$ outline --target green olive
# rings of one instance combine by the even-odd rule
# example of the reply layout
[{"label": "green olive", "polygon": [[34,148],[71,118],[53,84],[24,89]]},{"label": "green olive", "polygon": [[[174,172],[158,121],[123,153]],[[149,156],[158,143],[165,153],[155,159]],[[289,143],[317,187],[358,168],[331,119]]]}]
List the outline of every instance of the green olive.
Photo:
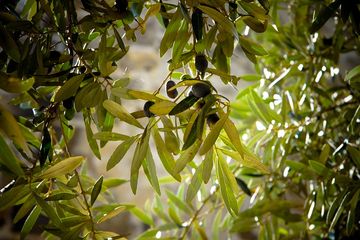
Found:
[{"label": "green olive", "polygon": [[155,103],[151,101],[147,101],[144,105],[143,110],[146,117],[150,118],[151,117],[155,115],[150,111],[150,107]]}]

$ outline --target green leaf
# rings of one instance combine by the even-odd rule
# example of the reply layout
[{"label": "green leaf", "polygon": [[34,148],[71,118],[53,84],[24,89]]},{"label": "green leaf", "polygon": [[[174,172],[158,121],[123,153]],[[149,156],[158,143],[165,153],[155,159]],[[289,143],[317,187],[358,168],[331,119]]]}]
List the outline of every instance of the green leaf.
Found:
[{"label": "green leaf", "polygon": [[222,13],[221,13],[215,9],[204,5],[198,5],[197,7],[212,18],[214,20],[226,31],[230,34],[232,34],[236,39],[240,39],[239,38],[235,25]]},{"label": "green leaf", "polygon": [[[343,212],[345,207],[347,206],[349,202],[348,201],[351,196],[353,196],[348,191],[341,201],[339,207],[338,207],[336,212],[333,218],[332,219],[329,229],[330,230],[334,229],[335,226]],[[331,207],[332,209],[332,206]]]},{"label": "green leaf", "polygon": [[54,208],[48,204],[48,203],[35,193],[33,193],[33,195],[37,203],[50,219],[57,227],[62,228],[62,223]]},{"label": "green leaf", "polygon": [[19,78],[12,76],[6,74],[2,72],[0,72],[0,88],[10,93],[23,93],[31,89],[35,82],[35,78],[33,77],[27,78],[29,79],[22,80]]},{"label": "green leaf", "polygon": [[[30,194],[30,188],[29,185],[23,185],[20,185],[13,187],[9,190],[5,192],[2,193],[0,197],[0,211],[2,211],[15,205],[19,202],[23,200],[25,198]],[[30,185],[32,187],[34,187],[34,183],[33,185]]]},{"label": "green leaf", "polygon": [[166,129],[164,133],[165,137],[165,145],[169,152],[176,154],[178,154],[180,150],[180,145],[178,137],[173,133],[172,129],[174,129],[174,126],[169,118],[162,116],[161,119],[165,129]]},{"label": "green leaf", "polygon": [[[33,155],[29,148],[25,139],[15,118],[10,111],[8,111],[1,103],[0,105],[0,129],[13,141],[14,145],[21,148],[21,149],[29,156]],[[13,163],[9,165],[16,164],[16,161],[11,160],[13,161]],[[11,156],[1,156],[5,158]],[[2,138],[1,134],[0,138]]]},{"label": "green leaf", "polygon": [[63,192],[59,193],[53,194],[49,196],[44,199],[46,201],[54,201],[65,200],[69,200],[77,197],[78,195],[78,194]]},{"label": "green leaf", "polygon": [[325,164],[329,156],[330,152],[330,150],[331,150],[329,145],[328,144],[324,144],[319,158],[319,162]]},{"label": "green leaf", "polygon": [[143,129],[143,126],[127,111],[124,107],[117,103],[111,100],[105,100],[103,103],[104,108],[108,111],[114,116],[119,118],[119,119],[128,123],[135,126]]},{"label": "green leaf", "polygon": [[155,142],[155,146],[157,150],[160,159],[164,167],[169,174],[174,177],[177,181],[181,181],[181,176],[177,173],[174,171],[175,165],[175,161],[173,157],[169,151],[167,149],[164,142],[159,133],[157,126],[156,125],[153,127],[152,134]]},{"label": "green leaf", "polygon": [[203,168],[202,177],[205,184],[208,182],[211,176],[211,172],[213,167],[214,152],[214,148],[211,148],[205,155],[205,157],[203,163],[202,162]]},{"label": "green leaf", "polygon": [[161,193],[158,178],[157,176],[155,163],[152,155],[150,150],[149,148],[145,159],[142,164],[145,173],[155,191],[160,195],[161,195]]},{"label": "green leaf", "polygon": [[115,178],[108,178],[103,181],[103,186],[107,188],[110,188],[119,186],[129,181],[125,179]]},{"label": "green leaf", "polygon": [[49,178],[53,178],[64,175],[73,171],[84,161],[84,157],[80,156],[76,156],[74,157],[70,157],[63,160],[58,161],[55,165],[51,166],[38,176],[38,178],[43,179]]},{"label": "green leaf", "polygon": [[347,195],[350,193],[345,190],[341,192],[331,204],[326,217],[326,221],[328,224],[332,223],[334,219],[334,215],[340,210],[340,206],[344,199],[345,199],[345,195]]},{"label": "green leaf", "polygon": [[153,113],[158,116],[166,115],[170,113],[176,104],[170,101],[158,101],[151,106],[149,110]]},{"label": "green leaf", "polygon": [[182,21],[182,24],[179,29],[174,43],[172,54],[172,61],[169,67],[171,69],[173,69],[172,66],[177,66],[180,60],[180,58],[187,43],[191,35],[191,34],[188,30],[188,22],[184,21]]},{"label": "green leaf", "polygon": [[354,162],[358,169],[360,169],[360,151],[356,148],[349,145],[347,147],[348,154],[349,153],[352,160]]},{"label": "green leaf", "polygon": [[118,164],[123,158],[129,149],[136,139],[135,137],[130,137],[122,143],[118,145],[114,152],[112,154],[107,164],[106,169],[108,171]]},{"label": "green leaf", "polygon": [[166,193],[170,201],[176,205],[176,207],[186,213],[191,214],[192,212],[191,208],[189,207],[187,203],[186,203],[178,197],[173,193],[170,191],[166,191]]},{"label": "green leaf", "polygon": [[114,34],[116,38],[117,42],[119,46],[122,50],[122,51],[126,52],[127,50],[123,41],[119,33],[113,24],[113,28]]},{"label": "green leaf", "polygon": [[21,58],[21,53],[17,44],[9,32],[5,29],[3,24],[1,24],[0,27],[0,45],[4,51],[8,54],[10,58],[16,62],[20,62]]},{"label": "green leaf", "polygon": [[86,110],[85,112],[84,110],[84,119],[86,134],[87,140],[91,149],[95,156],[99,159],[101,159],[101,156],[99,148],[97,141],[93,138],[93,132],[91,128],[91,121],[90,112]]},{"label": "green leaf", "polygon": [[328,20],[328,19],[334,15],[342,2],[343,1],[337,0],[333,2],[321,9],[313,23],[311,25],[309,29],[309,32],[312,34],[318,31]]},{"label": "green leaf", "polygon": [[360,65],[359,65],[355,67],[349,71],[346,75],[344,79],[345,81],[349,81],[356,77],[360,75]]},{"label": "green leaf", "polygon": [[37,220],[40,215],[41,211],[41,209],[39,206],[35,206],[25,221],[21,230],[20,237],[20,239],[25,239],[25,238],[30,232],[35,224]]},{"label": "green leaf", "polygon": [[347,220],[346,225],[346,232],[349,236],[352,233],[356,217],[356,212],[357,214],[356,208],[358,203],[360,191],[360,189],[358,189],[353,196],[350,202],[350,209],[349,211]]},{"label": "green leaf", "polygon": [[160,46],[160,56],[162,57],[166,52],[169,48],[171,48],[174,43],[175,40],[177,35],[177,32],[181,24],[181,19],[182,21],[181,15],[179,10],[178,10],[174,13],[173,17],[170,22],[166,29],[165,33],[161,41]]},{"label": "green leaf", "polygon": [[115,217],[127,209],[127,207],[125,206],[119,206],[117,207],[111,211],[103,215],[97,222],[98,224],[106,221],[114,217]]},{"label": "green leaf", "polygon": [[221,130],[222,130],[225,123],[228,120],[229,112],[225,115],[221,116],[221,117],[215,124],[212,128],[208,135],[204,141],[199,151],[200,156],[201,155],[203,155],[206,153],[212,148],[216,141],[219,135]]},{"label": "green leaf", "polygon": [[233,180],[230,179],[234,178],[232,174],[229,175],[229,171],[226,165],[226,164],[225,160],[220,156],[222,155],[216,154],[218,155],[216,168],[217,172],[217,175],[223,200],[227,209],[232,215],[236,215],[239,211],[234,193],[235,193],[233,187],[234,181],[236,186],[236,183],[235,179]]},{"label": "green leaf", "polygon": [[54,100],[57,102],[59,102],[69,98],[74,95],[77,91],[85,75],[83,74],[79,75],[77,75],[73,77],[66,81],[62,87],[56,92]]},{"label": "green leaf", "polygon": [[[149,145],[150,130],[148,128],[149,125],[145,128],[140,141],[137,145],[135,150],[134,155],[131,166],[131,171],[130,182],[132,190],[134,194],[136,193],[137,185],[139,170],[146,155],[148,151]],[[148,123],[150,124],[151,122]]]},{"label": "green leaf", "polygon": [[129,210],[129,211],[144,223],[150,226],[153,226],[154,224],[154,222],[151,216],[152,215],[147,215],[143,210],[137,207],[134,207]]},{"label": "green leaf", "polygon": [[332,174],[331,170],[329,169],[323,164],[317,161],[309,160],[309,164],[312,169],[319,175],[325,177],[331,176]]},{"label": "green leaf", "polygon": [[24,203],[17,212],[13,220],[14,225],[15,224],[21,219],[27,215],[28,215],[29,211],[33,209],[35,204],[35,199],[34,199],[31,194],[24,202]]},{"label": "green leaf", "polygon": [[19,159],[15,157],[15,156],[5,141],[1,133],[0,134],[0,153],[1,151],[0,158],[0,163],[10,170],[12,172],[18,176],[23,176],[24,174],[23,170],[22,170]]},{"label": "green leaf", "polygon": [[[236,127],[232,121],[228,118],[225,123],[223,127],[225,131],[231,142],[235,148],[242,158],[244,158],[245,152],[245,150],[242,143],[241,142],[238,131]],[[225,114],[220,108],[219,113],[220,117],[223,118]]]},{"label": "green leaf", "polygon": [[269,54],[267,52],[262,46],[248,38],[243,36],[240,36],[239,38],[239,42],[242,48],[243,48],[248,52],[251,54],[262,56]]},{"label": "green leaf", "polygon": [[91,200],[90,202],[91,206],[94,204],[97,198],[101,191],[103,182],[103,176],[101,176],[96,182],[94,186],[93,187],[91,194]]},{"label": "green leaf", "polygon": [[260,171],[264,173],[270,173],[268,167],[261,162],[255,155],[251,153],[246,150],[243,157],[237,152],[231,151],[227,149],[219,148],[225,155],[229,156],[233,159],[241,163],[243,166],[253,168]]},{"label": "green leaf", "polygon": [[113,132],[103,131],[104,132],[100,132],[93,134],[93,138],[97,140],[106,141],[125,141],[129,139],[130,138],[129,136],[118,133]]},{"label": "green leaf", "polygon": [[193,160],[200,147],[201,143],[199,140],[196,140],[194,144],[190,147],[184,151],[182,152],[180,156],[176,162],[174,171],[177,173],[179,173],[184,169],[187,164]]},{"label": "green leaf", "polygon": [[200,188],[203,180],[202,178],[204,162],[197,167],[197,168],[192,178],[189,186],[188,187],[186,194],[186,200],[187,202],[191,202],[196,195]]},{"label": "green leaf", "polygon": [[169,115],[175,115],[184,111],[188,109],[195,104],[198,100],[198,98],[193,95],[191,95],[185,98],[176,105],[169,113]]}]

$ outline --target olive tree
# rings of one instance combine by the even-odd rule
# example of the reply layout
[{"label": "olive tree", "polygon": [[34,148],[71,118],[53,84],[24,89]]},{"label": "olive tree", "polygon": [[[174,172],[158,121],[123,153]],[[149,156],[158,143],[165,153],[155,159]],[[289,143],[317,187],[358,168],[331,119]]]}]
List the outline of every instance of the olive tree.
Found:
[{"label": "olive tree", "polygon": [[[260,239],[346,238],[359,235],[360,154],[359,143],[359,97],[360,65],[349,70],[340,65],[339,60],[348,53],[359,54],[360,13],[358,1],[337,0],[333,1],[227,0],[183,0],[177,1],[99,0],[66,1],[44,0],[24,0],[20,1],[2,1],[0,8],[0,88],[11,95],[11,101],[0,104],[0,173],[12,180],[1,190],[0,211],[21,205],[13,221],[25,220],[20,235],[23,240],[30,232],[41,214],[50,220],[43,227],[43,237],[47,239],[112,239],[126,237],[118,233],[102,231],[97,226],[127,210],[150,228],[137,239],[217,239],[221,236],[248,233],[254,234]],[[159,47],[160,56],[169,53],[168,74],[157,89],[140,90],[129,88],[129,77],[113,79],[118,61],[126,55],[131,44],[145,33],[147,21],[154,17],[165,30]],[[73,119],[76,114],[82,114],[88,143],[94,155],[101,159],[101,149],[110,141],[121,141],[107,161],[106,171],[119,163],[133,145],[130,180],[93,178],[87,174],[84,156],[73,156],[69,147],[74,134]],[[129,203],[112,203],[111,188],[128,183],[135,195],[139,177],[146,177],[157,195],[146,210]],[[231,100],[218,93],[214,85],[215,80],[235,87],[239,81],[252,83]],[[240,76],[233,74],[231,61],[235,52],[253,63],[255,72]],[[175,192],[161,185],[156,171],[159,164],[163,167],[177,187]],[[132,127],[137,134],[130,136],[113,131],[115,120]],[[131,113],[123,103],[124,99],[142,102],[143,110]],[[13,115],[7,104],[23,110],[31,110],[31,114]],[[164,192],[168,201],[164,202],[160,196]]]}]

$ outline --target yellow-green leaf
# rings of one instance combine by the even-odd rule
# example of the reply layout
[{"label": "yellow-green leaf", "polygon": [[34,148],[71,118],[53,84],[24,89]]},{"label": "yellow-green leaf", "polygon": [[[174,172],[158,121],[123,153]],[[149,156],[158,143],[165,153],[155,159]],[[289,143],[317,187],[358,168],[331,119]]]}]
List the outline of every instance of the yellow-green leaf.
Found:
[{"label": "yellow-green leaf", "polygon": [[220,25],[224,30],[233,35],[237,39],[239,38],[235,25],[222,13],[221,13],[215,9],[204,5],[199,5],[198,8],[208,15]]},{"label": "yellow-green leaf", "polygon": [[150,93],[136,90],[128,90],[127,93],[130,96],[136,99],[140,99],[144,100],[157,102],[158,101],[166,100],[166,98],[161,96],[159,97]]},{"label": "yellow-green leaf", "polygon": [[0,135],[0,153],[1,151],[0,158],[0,162],[7,168],[12,172],[19,176],[23,176],[25,174],[24,173],[20,165],[19,159],[15,157],[15,156],[11,150],[8,146],[1,134]]},{"label": "yellow-green leaf", "polygon": [[117,216],[117,215],[121,213],[125,210],[126,210],[127,207],[125,206],[120,206],[111,211],[106,214],[103,215],[97,222],[97,223],[101,223],[106,221],[112,218]]},{"label": "yellow-green leaf", "polygon": [[156,115],[161,116],[161,115],[165,115],[169,114],[169,112],[173,109],[176,104],[176,103],[169,101],[160,101],[155,103],[150,107],[150,111]]},{"label": "yellow-green leaf", "polygon": [[34,77],[33,77],[23,80],[20,79],[12,76],[8,76],[8,75],[2,72],[0,72],[0,88],[8,92],[13,93],[20,93],[25,92],[30,89],[33,85],[35,81]]},{"label": "yellow-green leaf", "polygon": [[226,121],[228,120],[229,112],[226,114],[221,116],[221,117],[213,126],[210,132],[204,141],[199,151],[199,154],[202,155],[208,152],[212,147],[215,143]]},{"label": "yellow-green leaf", "polygon": [[104,108],[108,111],[114,116],[119,118],[121,120],[137,127],[142,128],[144,127],[127,111],[124,107],[117,103],[111,100],[105,100],[103,103]]},{"label": "yellow-green leaf", "polygon": [[175,172],[178,173],[182,171],[185,168],[186,164],[193,160],[200,147],[201,143],[198,139],[197,139],[192,146],[191,146],[181,153],[180,157],[179,158],[176,162],[175,167]]},{"label": "yellow-green leaf", "polygon": [[17,122],[14,116],[4,107],[0,104],[0,129],[12,140],[15,145],[19,147],[26,153],[30,156],[32,154],[29,148]]},{"label": "yellow-green leaf", "polygon": [[85,75],[83,74],[79,75],[77,75],[73,77],[66,81],[62,87],[56,92],[54,100],[55,100],[55,102],[63,101],[63,100],[67,99],[72,96],[76,93]]},{"label": "yellow-green leaf", "polygon": [[76,156],[74,157],[70,157],[65,159],[58,162],[54,165],[45,170],[45,171],[38,176],[38,178],[44,179],[49,178],[53,178],[64,175],[71,172],[81,165],[81,164],[84,159],[84,157],[80,156]]}]

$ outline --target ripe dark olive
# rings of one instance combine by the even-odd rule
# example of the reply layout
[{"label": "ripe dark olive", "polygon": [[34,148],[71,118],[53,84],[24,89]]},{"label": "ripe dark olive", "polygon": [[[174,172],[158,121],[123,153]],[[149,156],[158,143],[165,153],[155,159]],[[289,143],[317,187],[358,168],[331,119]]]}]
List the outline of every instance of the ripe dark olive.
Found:
[{"label": "ripe dark olive", "polygon": [[207,96],[211,92],[210,87],[208,84],[202,83],[197,83],[192,86],[192,91],[194,96],[199,98]]},{"label": "ripe dark olive", "polygon": [[176,85],[174,81],[170,80],[171,81],[168,81],[166,85],[166,89],[168,97],[172,98],[176,98],[178,96],[178,92],[177,89],[172,90],[168,90],[170,89]]},{"label": "ripe dark olive", "polygon": [[128,0],[116,0],[116,5],[115,5],[117,9],[120,13],[122,13],[126,11],[128,7]]},{"label": "ripe dark olive", "polygon": [[195,66],[198,71],[203,74],[206,70],[208,66],[208,62],[205,55],[203,54],[197,54],[195,58]]},{"label": "ripe dark olive", "polygon": [[215,113],[213,114],[211,114],[208,116],[206,121],[207,121],[208,126],[211,126],[215,124],[219,119],[218,115]]},{"label": "ripe dark olive", "polygon": [[73,97],[69,97],[71,98],[68,98],[64,100],[63,101],[63,105],[66,109],[70,109],[73,108],[74,103],[74,99],[76,98]]},{"label": "ripe dark olive", "polygon": [[144,108],[143,108],[145,116],[149,118],[153,116],[155,115],[151,112],[150,111],[150,107],[155,103],[151,101],[148,101],[144,104]]}]

